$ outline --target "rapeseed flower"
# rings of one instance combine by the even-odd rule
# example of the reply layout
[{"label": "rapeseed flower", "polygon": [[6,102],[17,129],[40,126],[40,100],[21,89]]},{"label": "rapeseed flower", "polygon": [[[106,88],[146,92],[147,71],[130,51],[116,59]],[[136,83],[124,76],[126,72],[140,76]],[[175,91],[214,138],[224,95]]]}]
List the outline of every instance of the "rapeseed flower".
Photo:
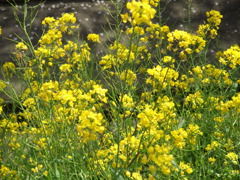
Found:
[{"label": "rapeseed flower", "polygon": [[199,27],[197,31],[197,33],[199,36],[205,38],[203,39],[210,37],[212,39],[216,38],[216,37],[218,34],[217,30],[219,29],[219,24],[220,26],[222,16],[219,11],[212,10],[208,12],[206,12],[207,19],[207,23],[205,23],[201,25],[199,25]]},{"label": "rapeseed flower", "polygon": [[56,100],[60,101],[63,105],[67,104],[71,107],[73,107],[73,103],[76,101],[76,97],[74,97],[73,92],[74,91],[70,90],[63,89],[54,94],[54,100]]},{"label": "rapeseed flower", "polygon": [[39,41],[40,44],[42,45],[46,44],[49,45],[53,43],[54,44],[58,45],[58,46],[62,45],[62,39],[61,41],[62,36],[62,32],[57,29],[50,29],[47,31],[48,32],[44,34]]},{"label": "rapeseed flower", "polygon": [[89,110],[86,110],[82,111],[79,117],[78,123],[76,126],[76,128],[78,132],[78,136],[80,137],[80,141],[84,143],[86,143],[89,141],[93,141],[97,139],[98,132],[100,135],[101,133],[102,135],[105,130],[104,123],[105,121],[102,114]]},{"label": "rapeseed flower", "polygon": [[216,141],[212,141],[210,145],[209,143],[206,148],[205,147],[206,151],[215,151],[218,146],[219,148],[220,144],[220,143]]},{"label": "rapeseed flower", "polygon": [[[150,33],[149,38],[154,39],[159,39],[163,40],[167,38],[167,34],[170,32],[170,28],[166,25],[161,26],[158,24],[152,24],[148,27],[146,27],[146,32],[149,32]],[[148,36],[147,33],[146,36]]]},{"label": "rapeseed flower", "polygon": [[0,81],[0,90],[2,90],[7,86],[5,82],[1,80]]},{"label": "rapeseed flower", "polygon": [[0,173],[1,176],[4,177],[8,178],[12,178],[16,177],[17,171],[13,170],[12,170],[8,167],[3,164],[1,164]]},{"label": "rapeseed flower", "polygon": [[155,9],[151,7],[148,0],[143,0],[137,1],[133,0],[132,2],[128,2],[126,5],[127,9],[129,10],[131,14],[131,18],[129,18],[129,15],[120,16],[123,18],[123,22],[127,22],[127,19],[133,26],[137,25],[141,25],[143,23],[147,23],[145,24],[151,25],[152,22],[151,21],[154,17],[156,13],[156,11]]},{"label": "rapeseed flower", "polygon": [[145,31],[144,33],[144,28],[143,28],[139,26],[135,26],[131,28],[127,28],[126,30],[126,34],[131,34],[135,33],[140,35],[144,35]]},{"label": "rapeseed flower", "polygon": [[[1,135],[0,146],[5,150],[0,158],[2,163],[0,171],[1,175],[11,179],[25,176],[25,172],[32,172],[34,178],[62,176],[75,175],[82,179],[101,178],[110,179],[116,176],[132,179],[165,179],[171,177],[179,177],[185,179],[195,176],[199,170],[195,154],[205,157],[201,163],[201,170],[207,178],[212,177],[213,170],[221,176],[228,177],[238,176],[239,172],[235,168],[238,164],[238,154],[236,153],[238,132],[237,133],[240,102],[240,95],[237,91],[238,77],[234,75],[238,66],[238,55],[239,47],[236,45],[223,52],[219,52],[217,57],[223,66],[202,63],[200,60],[207,51],[207,37],[215,38],[222,16],[216,11],[210,11],[207,15],[208,21],[201,26],[196,34],[178,30],[171,31],[167,25],[152,22],[157,12],[156,8],[159,4],[160,0],[134,0],[127,3],[126,13],[121,15],[120,23],[129,23],[130,27],[125,31],[119,30],[118,38],[107,47],[107,53],[99,58],[100,72],[92,54],[95,50],[86,42],[78,41],[78,43],[63,40],[66,33],[70,34],[77,28],[74,14],[65,13],[59,18],[46,17],[42,23],[46,28],[45,34],[39,39],[39,47],[35,49],[33,58],[23,53],[17,62],[24,59],[24,63],[17,63],[18,67],[10,63],[3,66],[3,72],[14,73],[24,80],[24,91],[18,96],[12,87],[9,76],[0,81],[0,89],[16,102],[16,106],[21,110],[10,108],[13,112],[5,114],[6,105],[0,99],[0,128]],[[87,41],[100,42],[99,34],[88,34]],[[16,50],[27,50],[28,44],[20,43],[16,45]],[[72,164],[84,165],[83,171],[76,172],[78,167]],[[12,164],[12,156],[17,163]],[[121,41],[122,35],[128,37]],[[229,165],[226,170],[225,164]],[[9,96],[13,92],[13,97]]]},{"label": "rapeseed flower", "polygon": [[15,72],[16,68],[15,64],[11,62],[7,62],[3,64],[3,67],[2,65],[4,75],[7,76],[12,77],[13,73]]},{"label": "rapeseed flower", "polygon": [[238,155],[233,152],[229,152],[226,156],[228,158],[232,161],[233,164],[238,164]]},{"label": "rapeseed flower", "polygon": [[161,0],[150,0],[149,2],[152,6],[157,7],[159,5],[160,1]]},{"label": "rapeseed flower", "polygon": [[137,172],[133,172],[132,175],[132,179],[135,180],[142,180],[142,178],[141,174]]},{"label": "rapeseed flower", "polygon": [[107,69],[111,68],[115,63],[116,65],[116,60],[114,56],[115,55],[108,54],[104,56],[103,56],[100,62],[99,63],[99,64],[104,66],[103,67],[104,70]]},{"label": "rapeseed flower", "polygon": [[131,96],[130,96],[126,94],[125,93],[122,97],[121,95],[119,99],[123,102],[122,103],[123,107],[128,109],[129,108],[133,108],[135,104]]},{"label": "rapeseed flower", "polygon": [[98,34],[88,34],[87,38],[89,41],[96,42],[100,43],[100,38]]},{"label": "rapeseed flower", "polygon": [[68,73],[72,72],[71,67],[73,66],[70,64],[64,64],[62,65],[61,65],[59,69],[60,69],[61,72],[67,72]]},{"label": "rapeseed flower", "polygon": [[170,56],[164,56],[163,61],[165,63],[174,63],[176,61]]},{"label": "rapeseed flower", "polygon": [[172,154],[170,154],[171,147],[170,147],[165,144],[164,144],[161,146],[157,145],[153,146],[155,147],[151,146],[147,149],[149,154],[149,160],[153,161],[160,169],[163,174],[165,175],[169,175],[171,173],[171,169],[173,169],[173,165],[172,162],[174,158]]},{"label": "rapeseed flower", "polygon": [[131,85],[129,86],[133,85],[136,79],[136,74],[132,71],[129,69],[125,70],[120,74],[120,79],[124,81],[129,85]]},{"label": "rapeseed flower", "polygon": [[214,164],[216,160],[217,159],[213,157],[209,157],[211,158],[208,158],[208,161],[212,164]]},{"label": "rapeseed flower", "polygon": [[240,65],[240,47],[238,45],[234,45],[230,47],[230,48],[223,52],[218,53],[219,62],[224,65],[228,65],[230,68],[235,69]]},{"label": "rapeseed flower", "polygon": [[197,92],[193,94],[189,94],[185,99],[185,100],[184,104],[187,105],[192,105],[190,106],[194,109],[199,108],[201,108],[204,102],[203,97],[202,99],[202,95],[200,91],[197,91]]},{"label": "rapeseed flower", "polygon": [[23,42],[19,42],[15,47],[15,49],[20,50],[27,50],[28,48]]},{"label": "rapeseed flower", "polygon": [[68,31],[69,34],[72,34],[72,29],[77,28],[77,26],[71,25],[71,26],[68,24],[74,24],[76,23],[76,19],[73,13],[64,13],[60,18],[56,19],[52,17],[46,17],[42,22],[43,25],[48,26],[49,26],[50,29],[58,29],[62,32],[64,32],[64,33]]},{"label": "rapeseed flower", "polygon": [[193,170],[190,166],[189,164],[185,164],[185,163],[181,161],[179,165],[179,167],[181,170],[181,175],[184,176],[186,171],[187,174],[191,174],[193,171]]},{"label": "rapeseed flower", "polygon": [[174,140],[173,141],[175,142],[173,142],[176,147],[180,149],[182,149],[186,144],[186,140],[188,137],[188,132],[186,131],[182,128],[180,128],[180,129],[172,131],[171,130],[171,134]]},{"label": "rapeseed flower", "polygon": [[156,111],[157,110],[150,109],[152,108],[148,105],[145,105],[145,106],[144,110],[140,113],[139,113],[137,117],[140,119],[139,124],[142,128],[148,128],[152,127],[153,128],[157,126],[158,122],[159,121],[164,118],[164,115],[159,116]]},{"label": "rapeseed flower", "polygon": [[194,53],[198,53],[202,51],[205,48],[206,42],[203,38],[196,35],[191,34],[187,32],[179,30],[176,30],[167,34],[169,45],[167,47],[168,50],[171,51],[175,52],[179,52],[179,56],[182,60],[187,58],[188,57],[186,56]]},{"label": "rapeseed flower", "polygon": [[178,72],[171,68],[165,68],[159,65],[158,65],[152,69],[148,69],[147,72],[151,77],[149,77],[146,81],[147,84],[151,84],[153,86],[154,90],[159,90],[167,88],[169,86],[175,86],[177,78],[178,78],[179,74]]},{"label": "rapeseed flower", "polygon": [[217,28],[218,30],[218,26],[219,26],[221,22],[221,18],[224,17],[219,13],[221,12],[214,10],[210,10],[212,11],[206,12],[207,18],[207,22],[212,26]]},{"label": "rapeseed flower", "polygon": [[54,17],[47,17],[42,21],[42,25],[48,25],[51,27],[49,28],[53,28],[57,25],[53,23],[56,21]]}]

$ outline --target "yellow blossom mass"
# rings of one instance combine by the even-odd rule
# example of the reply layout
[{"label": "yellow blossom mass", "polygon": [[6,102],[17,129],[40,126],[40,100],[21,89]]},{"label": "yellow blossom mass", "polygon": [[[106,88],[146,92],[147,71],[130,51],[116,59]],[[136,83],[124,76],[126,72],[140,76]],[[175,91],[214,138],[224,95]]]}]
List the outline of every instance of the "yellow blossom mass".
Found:
[{"label": "yellow blossom mass", "polygon": [[[0,172],[1,179],[132,179],[136,180],[181,179],[211,179],[215,177],[219,179],[237,179],[239,175],[239,118],[240,108],[239,45],[234,45],[229,48],[209,57],[209,47],[214,47],[222,18],[220,12],[213,10],[206,13],[207,19],[195,32],[190,23],[191,33],[187,30],[171,29],[166,23],[163,12],[168,7],[159,0],[132,0],[125,3],[112,2],[116,9],[108,12],[111,18],[108,22],[112,33],[104,34],[106,42],[97,34],[79,35],[77,20],[74,13],[65,13],[58,17],[47,17],[42,20],[43,34],[39,37],[36,47],[30,41],[25,41],[19,37],[20,41],[16,43],[14,55],[11,62],[4,62],[1,69],[3,74],[0,81],[0,158],[1,163]],[[19,10],[25,19],[21,25],[28,30],[24,22],[30,20],[33,14],[27,14],[36,7],[27,8],[27,1]],[[13,9],[18,10],[17,6]]]}]

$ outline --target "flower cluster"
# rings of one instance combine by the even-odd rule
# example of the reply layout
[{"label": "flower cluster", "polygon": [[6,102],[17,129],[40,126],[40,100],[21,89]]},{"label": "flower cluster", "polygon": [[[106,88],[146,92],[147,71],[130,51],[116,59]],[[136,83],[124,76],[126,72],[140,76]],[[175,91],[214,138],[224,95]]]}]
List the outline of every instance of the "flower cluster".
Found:
[{"label": "flower cluster", "polygon": [[158,65],[152,69],[148,69],[147,71],[149,75],[153,77],[153,81],[152,78],[148,78],[146,81],[147,84],[151,84],[155,90],[160,89],[158,90],[165,89],[169,86],[175,86],[175,82],[177,79],[179,75],[178,72],[171,68],[165,68],[159,65]]},{"label": "flower cluster", "polygon": [[126,5],[127,9],[130,11],[131,15],[128,14],[128,13],[121,15],[123,21],[125,24],[128,20],[133,26],[138,25],[142,25],[140,24],[145,23],[149,25],[151,24],[151,21],[154,17],[156,13],[156,10],[150,4],[157,5],[158,1],[155,0],[155,2],[153,1],[149,2],[148,0],[141,0],[137,1],[133,0],[132,2],[128,2]]},{"label": "flower cluster", "polygon": [[179,54],[179,58],[183,60],[185,60],[186,59],[188,55],[190,55],[194,53],[198,53],[202,51],[205,48],[206,42],[204,39],[196,35],[193,35],[185,31],[177,30],[174,31],[167,34],[169,44],[167,47],[168,50],[176,53],[177,51]]},{"label": "flower cluster", "polygon": [[212,11],[206,12],[207,18],[207,23],[205,23],[199,26],[198,31],[197,29],[197,34],[202,37],[205,38],[211,37],[209,38],[213,39],[216,38],[218,34],[217,33],[219,26],[221,22],[221,18],[223,18],[223,16],[219,13],[221,12],[214,10],[210,10]]},{"label": "flower cluster", "polygon": [[2,67],[4,75],[7,77],[8,76],[12,77],[12,75],[16,68],[15,64],[11,62],[7,62],[5,63],[4,63]]},{"label": "flower cluster", "polygon": [[224,65],[228,65],[230,68],[235,69],[240,65],[240,47],[238,45],[234,45],[230,47],[230,48],[223,52],[218,52],[217,57],[218,55],[219,61],[220,63]]},{"label": "flower cluster", "polygon": [[88,34],[87,39],[90,41],[96,42],[100,43],[100,39],[99,41],[100,38],[98,34]]}]

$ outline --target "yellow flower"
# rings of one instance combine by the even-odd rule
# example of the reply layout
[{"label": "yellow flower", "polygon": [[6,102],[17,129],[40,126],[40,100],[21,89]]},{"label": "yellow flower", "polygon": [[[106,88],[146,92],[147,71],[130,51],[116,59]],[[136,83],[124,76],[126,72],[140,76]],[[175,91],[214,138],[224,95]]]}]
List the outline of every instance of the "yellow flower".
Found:
[{"label": "yellow flower", "polygon": [[6,83],[4,81],[0,80],[0,90],[2,90],[6,87]]},{"label": "yellow flower", "polygon": [[56,21],[54,17],[47,17],[42,21],[42,25],[49,25],[51,29],[52,27],[53,29],[53,22],[55,22]]},{"label": "yellow flower", "polygon": [[186,131],[182,128],[179,128],[181,129],[171,131],[171,134],[174,139],[174,144],[177,148],[181,149],[185,146],[187,137],[188,137],[188,132]]},{"label": "yellow flower", "polygon": [[58,100],[63,104],[69,103],[67,104],[71,107],[73,107],[73,103],[76,101],[76,97],[74,97],[73,92],[74,91],[70,90],[62,89],[62,90],[56,93],[54,99],[56,100]]},{"label": "yellow flower", "polygon": [[68,159],[72,159],[73,157],[69,155],[67,157]]},{"label": "yellow flower", "polygon": [[40,138],[36,143],[37,145],[36,146],[37,148],[41,148],[46,149],[47,141],[46,143],[47,139],[45,138]]},{"label": "yellow flower", "polygon": [[221,22],[221,18],[223,18],[223,16],[219,13],[221,12],[214,10],[210,10],[212,11],[206,12],[206,14],[208,18],[207,17],[207,22],[211,25],[217,28],[219,27],[217,26],[219,26]]},{"label": "yellow flower", "polygon": [[127,23],[128,19],[129,21],[129,17],[128,13],[124,13],[126,14],[122,14],[120,15],[122,19],[123,23]]},{"label": "yellow flower", "polygon": [[216,161],[216,159],[212,157],[211,157],[207,159],[209,160],[208,161],[212,164]]},{"label": "yellow flower", "polygon": [[142,165],[143,164],[147,164],[148,160],[147,156],[145,155],[144,155],[141,160]]},{"label": "yellow flower", "polygon": [[212,39],[214,39],[217,35],[218,34],[217,31],[219,28],[219,26],[221,22],[221,18],[223,17],[220,13],[219,11],[212,10],[208,12],[206,12],[207,18],[207,23],[206,23],[199,25],[199,27],[197,31],[197,33],[199,36],[204,38],[209,37]]},{"label": "yellow flower", "polygon": [[[184,171],[187,172],[189,174],[190,174],[194,171],[193,170],[190,166],[189,164],[185,164],[185,163],[181,161],[179,167],[184,173]],[[184,175],[184,174],[185,173],[181,174]]]},{"label": "yellow flower", "polygon": [[233,152],[229,152],[226,156],[234,163],[232,164],[238,164],[238,155],[237,154]]},{"label": "yellow flower", "polygon": [[154,165],[150,165],[149,167],[149,171],[152,173],[154,173],[156,171],[156,167]]},{"label": "yellow flower", "polygon": [[165,63],[169,63],[167,62],[173,63],[176,61],[170,56],[164,56],[163,61]]},{"label": "yellow flower", "polygon": [[65,13],[62,15],[63,16],[59,18],[59,22],[61,23],[65,23],[69,22],[73,24],[76,23],[77,20],[75,16],[74,17],[74,13]]},{"label": "yellow flower", "polygon": [[34,168],[31,168],[31,169],[34,173],[38,173],[43,167],[43,165],[39,165]]},{"label": "yellow flower", "polygon": [[148,180],[156,180],[156,179],[152,174],[148,174]]},{"label": "yellow flower", "polygon": [[43,175],[47,177],[48,175],[48,171],[44,171],[43,174]]},{"label": "yellow flower", "polygon": [[187,129],[186,130],[190,138],[188,140],[191,144],[195,145],[196,143],[197,135],[203,135],[203,133],[199,130],[199,126],[195,124],[189,124]]},{"label": "yellow flower", "polygon": [[100,38],[98,34],[88,34],[87,38],[89,41],[96,42],[100,43]]},{"label": "yellow flower", "polygon": [[151,84],[156,91],[158,90],[165,89],[168,85],[173,86],[177,85],[176,84],[176,81],[179,75],[179,73],[173,69],[168,67],[164,68],[162,66],[158,65],[157,66],[151,69],[148,69],[147,72],[151,77],[147,78],[146,81],[147,84]]},{"label": "yellow flower", "polygon": [[3,64],[3,69],[4,75],[12,77],[10,76],[12,76],[12,72],[15,72],[16,67],[15,66],[12,62],[7,62]]},{"label": "yellow flower", "polygon": [[124,108],[133,108],[135,103],[133,101],[132,97],[126,94],[122,95],[124,96],[120,96],[120,98],[122,102]]},{"label": "yellow flower", "polygon": [[[129,2],[126,4],[127,9],[130,11],[131,15],[130,21],[133,26],[142,24],[143,23],[147,23],[145,24],[151,25],[152,23],[151,19],[153,19],[156,13],[156,11],[155,9],[151,7],[148,0],[143,0],[139,1],[135,1]],[[125,22],[126,20],[126,13],[124,18],[124,15],[123,18]]]},{"label": "yellow flower", "polygon": [[168,50],[174,52],[179,51],[179,56],[181,59],[185,59],[186,58],[187,54],[197,53],[201,52],[204,48],[206,44],[206,42],[203,38],[193,34],[191,34],[185,31],[179,30],[175,30],[175,31],[168,33],[167,36],[169,44],[167,47]]},{"label": "yellow flower", "polygon": [[108,55],[103,56],[99,63],[99,64],[104,66],[103,67],[104,71],[106,69],[112,68],[111,67],[116,64],[116,57],[115,59],[114,55],[110,54],[106,54]]},{"label": "yellow flower", "polygon": [[210,145],[209,143],[205,149],[208,151],[212,150],[216,150],[217,147],[221,145],[216,141],[212,141]]},{"label": "yellow flower", "polygon": [[193,109],[195,109],[199,107],[202,107],[202,105],[204,102],[203,98],[202,100],[202,95],[200,91],[197,91],[197,92],[193,94],[189,94],[185,99],[184,105],[185,103],[185,105],[189,105],[189,104],[191,105]]},{"label": "yellow flower", "polygon": [[104,123],[104,119],[102,114],[101,113],[97,113],[89,110],[84,110],[79,117],[79,122],[76,127],[78,134],[82,139],[83,142],[85,143],[89,141],[96,140],[98,134],[102,134],[105,130],[105,128],[103,124]]},{"label": "yellow flower", "polygon": [[133,180],[142,180],[142,178],[141,174],[137,172],[133,172],[132,175]]},{"label": "yellow flower", "polygon": [[67,72],[68,73],[72,72],[71,67],[73,66],[70,64],[62,64],[59,69],[60,69],[61,72]]},{"label": "yellow flower", "polygon": [[57,48],[52,50],[54,51],[53,57],[54,59],[58,59],[65,56],[65,50],[63,48],[57,47]]},{"label": "yellow flower", "polygon": [[23,50],[27,50],[28,48],[23,42],[19,42],[15,47],[17,49]]},{"label": "yellow flower", "polygon": [[157,116],[157,114],[156,110],[153,110],[149,105],[145,105],[145,109],[136,116],[140,119],[139,124],[142,128],[144,127],[147,128],[153,127],[152,128],[156,127],[159,120],[161,120],[160,117]]},{"label": "yellow flower", "polygon": [[120,74],[120,79],[126,81],[127,84],[130,85],[131,85],[135,82],[136,78],[136,74],[132,71],[129,69],[125,70]]},{"label": "yellow flower", "polygon": [[230,47],[230,48],[223,52],[218,53],[219,62],[224,65],[228,65],[230,68],[234,69],[238,67],[239,67],[240,63],[240,47],[238,45],[234,45]]},{"label": "yellow flower", "polygon": [[42,45],[47,44],[49,44],[47,45],[54,43],[52,44],[57,44],[58,46],[62,45],[62,39],[61,41],[62,36],[62,32],[57,29],[50,29],[47,31],[48,32],[44,34],[39,41],[39,43],[43,46],[41,47],[45,47]]},{"label": "yellow flower", "polygon": [[160,1],[161,0],[150,0],[150,2],[149,3],[155,7],[157,7]]},{"label": "yellow flower", "polygon": [[0,171],[0,175],[5,179],[4,177],[6,177],[6,179],[10,179],[9,178],[11,179],[11,176],[15,175],[17,172],[13,170],[12,170],[3,164],[1,164]]},{"label": "yellow flower", "polygon": [[129,179],[131,177],[131,173],[128,171],[126,171],[125,174]]},{"label": "yellow flower", "polygon": [[220,117],[215,117],[213,120],[220,123],[224,121],[224,118]]}]

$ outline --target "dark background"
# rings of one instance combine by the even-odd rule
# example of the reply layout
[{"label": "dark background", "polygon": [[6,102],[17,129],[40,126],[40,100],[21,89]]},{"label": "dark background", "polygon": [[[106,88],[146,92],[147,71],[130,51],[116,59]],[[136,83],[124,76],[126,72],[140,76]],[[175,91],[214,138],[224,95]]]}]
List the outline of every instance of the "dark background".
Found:
[{"label": "dark background", "polygon": [[[62,13],[71,12],[75,13],[80,25],[80,32],[84,35],[93,32],[95,33],[102,32],[101,26],[106,24],[105,17],[107,14],[101,8],[111,7],[110,2],[101,0],[46,0],[45,3],[38,8],[39,12],[37,17],[30,31],[33,42],[37,42],[38,38],[42,31],[41,22],[47,16],[59,17]],[[221,48],[225,49],[234,44],[238,44],[240,41],[240,0],[193,0],[191,11],[191,27],[193,32],[197,29],[198,25],[202,23],[206,18],[205,12],[213,9],[218,10],[223,14],[223,17],[219,32],[219,40]],[[9,56],[13,50],[14,43],[4,38],[7,38],[17,40],[15,34],[23,35],[13,15],[13,9],[6,0],[0,0],[0,25],[2,28],[2,34],[0,37],[0,63],[10,60]],[[186,0],[161,0],[162,7],[168,2],[167,8],[163,11],[163,19],[166,20],[166,24],[170,26],[171,30],[178,29],[185,29],[187,22],[187,7]],[[39,0],[30,0],[29,5],[30,7],[44,1]],[[15,0],[20,7],[22,7],[24,0]],[[13,2],[13,0],[8,1]]]}]

